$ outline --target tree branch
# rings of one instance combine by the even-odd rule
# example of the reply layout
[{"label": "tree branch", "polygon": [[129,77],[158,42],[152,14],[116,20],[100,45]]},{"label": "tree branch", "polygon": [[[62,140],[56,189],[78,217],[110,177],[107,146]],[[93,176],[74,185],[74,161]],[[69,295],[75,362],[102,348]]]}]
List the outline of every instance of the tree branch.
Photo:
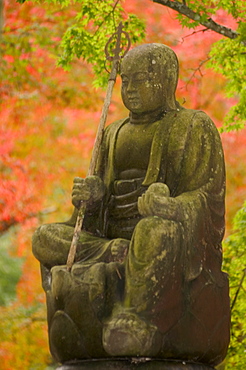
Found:
[{"label": "tree branch", "polygon": [[154,3],[158,3],[164,6],[166,6],[191,19],[195,21],[197,21],[202,25],[224,36],[229,38],[234,39],[238,37],[238,33],[231,29],[227,27],[221,25],[217,23],[210,18],[209,18],[205,21],[200,21],[201,17],[200,14],[195,12],[182,2],[169,0],[152,0]]},{"label": "tree branch", "polygon": [[233,301],[231,305],[231,310],[233,309],[237,299],[240,289],[243,288],[243,282],[246,275],[246,268],[243,270],[243,274],[240,282],[236,293]]}]

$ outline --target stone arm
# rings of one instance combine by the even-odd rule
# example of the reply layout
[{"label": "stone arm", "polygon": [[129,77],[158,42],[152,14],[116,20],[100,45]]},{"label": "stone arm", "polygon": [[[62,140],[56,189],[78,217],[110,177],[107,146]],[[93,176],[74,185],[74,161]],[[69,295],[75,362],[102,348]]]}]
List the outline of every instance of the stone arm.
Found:
[{"label": "stone arm", "polygon": [[225,223],[224,219],[225,211],[225,168],[223,150],[219,134],[214,124],[208,116],[202,112],[198,112],[196,115],[190,131],[186,141],[186,149],[182,163],[181,168],[180,184],[178,184],[175,197],[183,211],[184,216],[183,223],[184,227],[191,233],[195,224],[197,226],[197,239],[200,239],[202,243],[219,250],[224,233],[224,229]]},{"label": "stone arm", "polygon": [[[217,131],[212,122],[208,117],[203,114],[199,115],[192,123],[192,127],[187,135],[180,161],[175,161],[176,153],[174,152],[169,153],[170,160],[168,161],[171,170],[167,169],[167,172],[172,172],[171,177],[175,179],[175,183],[171,182],[167,176],[166,184],[158,183],[152,184],[145,193],[140,198],[138,203],[140,214],[144,216],[159,216],[171,220],[182,222],[188,216],[190,207],[192,207],[192,203],[199,204],[206,202],[210,198],[222,200],[224,193],[224,184],[225,180],[223,154],[219,137]],[[168,187],[170,189],[171,197],[169,195]],[[173,137],[169,138],[173,141]]]}]

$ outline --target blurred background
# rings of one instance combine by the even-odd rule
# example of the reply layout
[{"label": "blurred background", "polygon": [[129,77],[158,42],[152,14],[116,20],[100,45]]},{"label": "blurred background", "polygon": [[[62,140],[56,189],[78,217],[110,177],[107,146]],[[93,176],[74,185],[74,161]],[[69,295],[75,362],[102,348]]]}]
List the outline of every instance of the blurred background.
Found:
[{"label": "blurred background", "polygon": [[[0,56],[0,169],[1,173],[0,190],[0,366],[2,370],[48,369],[54,366],[48,350],[45,298],[41,285],[39,266],[31,252],[31,240],[34,230],[41,224],[67,220],[72,213],[71,192],[73,177],[86,175],[105,94],[105,88],[95,86],[95,75],[91,64],[77,58],[73,59],[69,72],[57,65],[57,58],[61,53],[60,42],[65,31],[73,22],[79,5],[61,1],[56,4],[27,2],[21,4],[11,0],[0,0],[1,51]],[[168,44],[176,53],[180,62],[180,80],[177,92],[177,99],[183,107],[203,110],[212,118],[218,128],[222,126],[225,115],[237,101],[237,97],[226,98],[225,89],[228,82],[222,75],[207,67],[211,45],[223,37],[211,31],[203,32],[204,26],[195,29],[182,28],[174,11],[149,1],[133,0],[127,0],[121,3],[126,16],[130,13],[136,15],[145,23],[146,31],[144,39],[140,31],[138,43],[157,42]],[[226,217],[226,240],[233,232],[233,219],[246,197],[246,129],[239,131],[223,132],[221,136],[225,153],[227,173]],[[117,80],[108,117],[107,124],[128,114],[121,101],[119,80]],[[224,11],[216,12],[217,21],[233,28],[237,22]],[[227,361],[226,369],[238,368],[236,359]],[[245,349],[245,325],[241,334],[242,354]],[[240,272],[246,267],[240,259],[240,252],[237,261]],[[245,322],[244,307],[239,314]],[[232,243],[231,238],[223,248]],[[234,257],[228,254],[227,261]]]}]

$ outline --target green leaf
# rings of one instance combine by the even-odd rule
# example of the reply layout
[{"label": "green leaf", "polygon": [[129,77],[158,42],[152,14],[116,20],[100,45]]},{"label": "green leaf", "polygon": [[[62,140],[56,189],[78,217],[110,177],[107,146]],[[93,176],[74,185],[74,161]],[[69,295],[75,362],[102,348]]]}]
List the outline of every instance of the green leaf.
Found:
[{"label": "green leaf", "polygon": [[231,329],[231,341],[226,361],[226,370],[234,369],[239,370],[243,369],[245,365],[246,335],[246,201],[240,210],[239,210],[234,219],[234,233],[227,238],[223,244],[224,252],[224,256],[223,269],[229,274],[230,288],[231,304],[233,304],[232,310]]},{"label": "green leaf", "polygon": [[93,7],[91,0],[87,0],[82,3],[81,11],[77,14],[75,23],[67,29],[63,37],[61,45],[63,51],[58,61],[58,65],[68,70],[72,62],[77,58],[82,59],[86,62],[91,64],[96,77],[94,83],[95,87],[105,86],[108,80],[108,74],[105,68],[105,56],[104,49],[109,39],[116,31],[118,25],[122,20],[124,27],[124,31],[128,32],[131,40],[132,44],[140,42],[144,36],[145,24],[134,15],[129,14],[127,19],[123,18],[123,9],[119,4],[114,8],[114,2],[108,0],[104,2],[93,2]]},{"label": "green leaf", "polygon": [[0,306],[6,305],[15,298],[16,292],[16,286],[22,273],[21,268],[23,262],[22,259],[13,257],[10,255],[9,250],[11,246],[12,235],[15,229],[13,229],[3,234],[0,238],[0,246],[1,244],[0,253]]}]

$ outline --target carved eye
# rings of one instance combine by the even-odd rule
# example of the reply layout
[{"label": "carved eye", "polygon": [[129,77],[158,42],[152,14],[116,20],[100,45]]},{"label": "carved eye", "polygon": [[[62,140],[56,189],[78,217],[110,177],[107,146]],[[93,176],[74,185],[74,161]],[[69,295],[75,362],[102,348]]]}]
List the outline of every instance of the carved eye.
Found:
[{"label": "carved eye", "polygon": [[148,80],[149,76],[147,73],[140,73],[142,72],[138,73],[134,76],[134,81],[137,82],[143,82],[147,80]]},{"label": "carved eye", "polygon": [[126,84],[130,81],[129,80],[125,75],[121,75],[122,83],[122,84]]}]

